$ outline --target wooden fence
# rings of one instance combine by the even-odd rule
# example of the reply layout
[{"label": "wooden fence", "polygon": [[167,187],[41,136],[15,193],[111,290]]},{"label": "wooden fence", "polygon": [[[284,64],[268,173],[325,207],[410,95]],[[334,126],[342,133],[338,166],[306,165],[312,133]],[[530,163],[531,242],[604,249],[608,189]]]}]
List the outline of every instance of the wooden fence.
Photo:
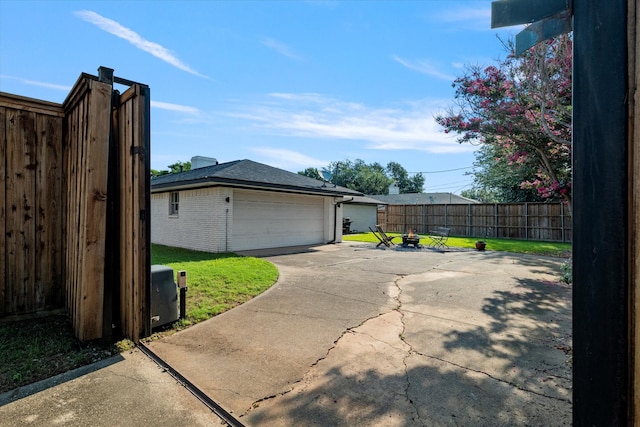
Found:
[{"label": "wooden fence", "polygon": [[567,207],[561,203],[515,203],[511,204],[460,204],[390,205],[378,210],[378,223],[382,224],[387,231],[404,233],[411,229],[425,235],[431,228],[440,226],[451,228],[451,235],[469,237],[489,237],[513,239],[566,242],[572,242],[571,216]]},{"label": "wooden fence", "polygon": [[134,84],[121,96],[112,88],[113,81],[100,81],[95,77],[83,73],[62,105],[0,93],[0,316],[19,315],[65,307],[80,340],[90,340],[123,334],[136,341],[150,332],[150,259],[149,230],[146,212],[149,205],[149,90],[145,85]]},{"label": "wooden fence", "polygon": [[62,149],[61,144],[64,114],[60,105],[44,102],[37,102],[14,96],[1,96],[0,101],[0,281],[0,315],[26,313],[58,308],[64,304],[63,289],[62,242],[63,238],[62,217]]}]

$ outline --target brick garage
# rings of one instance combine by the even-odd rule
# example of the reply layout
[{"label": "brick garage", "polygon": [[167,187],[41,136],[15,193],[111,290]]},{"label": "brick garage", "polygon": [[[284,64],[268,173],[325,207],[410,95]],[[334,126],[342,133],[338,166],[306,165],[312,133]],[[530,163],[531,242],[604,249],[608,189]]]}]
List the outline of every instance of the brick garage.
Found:
[{"label": "brick garage", "polygon": [[321,244],[341,241],[342,233],[343,200],[361,194],[352,190],[327,184],[321,181],[248,160],[241,160],[227,163],[209,165],[188,171],[159,177],[152,179],[151,209],[152,213],[151,238],[153,243],[211,252],[226,252],[303,245]]}]

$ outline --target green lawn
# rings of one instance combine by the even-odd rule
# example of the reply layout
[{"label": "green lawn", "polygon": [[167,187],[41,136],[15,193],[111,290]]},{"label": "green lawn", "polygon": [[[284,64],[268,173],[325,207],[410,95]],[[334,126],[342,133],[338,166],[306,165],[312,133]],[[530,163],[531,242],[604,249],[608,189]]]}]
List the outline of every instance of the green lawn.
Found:
[{"label": "green lawn", "polygon": [[[561,257],[569,257],[571,254],[571,243],[566,243],[514,240],[488,238],[482,240],[486,242],[486,250],[500,251]],[[450,237],[446,244],[451,247],[468,248],[475,248],[475,242],[479,240],[478,238],[464,237]],[[371,232],[354,234],[344,235],[342,240],[349,241],[356,241],[378,243],[380,242]],[[388,236],[399,236],[394,242],[401,242],[401,233],[387,233]],[[428,237],[422,237],[419,242],[426,246],[429,242]]]},{"label": "green lawn", "polygon": [[152,245],[152,264],[159,264],[171,267],[175,273],[180,270],[187,271],[187,296],[186,305],[187,317],[182,325],[188,325],[200,322],[243,303],[261,293],[274,284],[278,277],[278,272],[275,266],[267,261],[258,258],[241,256],[230,253],[208,253],[158,245]]}]

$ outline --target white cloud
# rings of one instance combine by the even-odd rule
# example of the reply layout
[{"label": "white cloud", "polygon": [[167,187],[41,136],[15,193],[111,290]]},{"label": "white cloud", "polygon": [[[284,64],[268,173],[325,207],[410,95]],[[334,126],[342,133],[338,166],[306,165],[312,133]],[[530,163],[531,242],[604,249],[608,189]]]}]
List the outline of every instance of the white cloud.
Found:
[{"label": "white cloud", "polygon": [[283,43],[271,38],[265,37],[261,37],[261,43],[265,46],[286,57],[298,60],[302,58],[298,55],[289,47]]},{"label": "white cloud", "polygon": [[392,55],[392,59],[407,68],[436,78],[449,81],[453,81],[456,77],[452,75],[439,70],[432,64],[424,60],[422,60],[415,62],[410,62],[396,55]]},{"label": "white cloud", "polygon": [[[454,25],[451,29],[467,31],[497,31],[491,28],[491,2],[482,3],[478,2],[477,6],[468,6],[448,7],[445,12],[435,15],[435,19],[441,22]],[[505,31],[509,32],[519,32],[525,25],[511,26]]]},{"label": "white cloud", "polygon": [[304,169],[311,167],[322,168],[331,162],[328,161],[314,158],[295,151],[285,149],[265,147],[255,147],[250,150],[260,155],[265,159],[263,162],[275,167],[281,168],[287,170],[300,169]]},{"label": "white cloud", "polygon": [[200,112],[197,108],[188,106],[157,101],[151,100],[150,103],[151,107],[167,110],[186,113],[189,114],[197,114]]},{"label": "white cloud", "polygon": [[470,31],[490,31],[491,15],[491,7],[489,2],[487,2],[477,6],[463,7],[448,7],[445,12],[438,14],[435,18],[439,21],[450,24],[461,24],[457,27],[462,30]]},{"label": "white cloud", "polygon": [[145,39],[134,31],[124,26],[113,20],[104,17],[92,11],[84,10],[75,12],[75,14],[83,20],[92,24],[109,33],[127,41],[136,47],[160,59],[181,70],[200,77],[207,78],[207,76],[201,74],[179,60],[171,51],[157,43],[149,41]]},{"label": "white cloud", "polygon": [[7,75],[0,75],[0,79],[6,79],[17,80],[23,84],[42,87],[50,89],[58,90],[67,91],[71,90],[73,88],[70,86],[50,83],[26,79]]},{"label": "white cloud", "polygon": [[369,149],[384,150],[415,150],[436,153],[457,153],[474,151],[475,147],[459,144],[453,136],[444,133],[434,119],[434,115],[445,108],[445,102],[421,101],[406,103],[390,108],[372,108],[361,104],[344,102],[316,94],[286,94],[278,93],[271,96],[264,102],[247,107],[237,113],[230,113],[231,116],[253,122],[263,131],[278,135],[343,140],[364,141]]}]

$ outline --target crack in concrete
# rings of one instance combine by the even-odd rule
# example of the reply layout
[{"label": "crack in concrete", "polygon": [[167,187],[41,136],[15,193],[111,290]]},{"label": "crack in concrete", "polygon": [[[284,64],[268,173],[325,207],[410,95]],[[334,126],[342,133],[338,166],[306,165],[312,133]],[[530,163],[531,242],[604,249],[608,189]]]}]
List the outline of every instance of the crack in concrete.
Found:
[{"label": "crack in concrete", "polygon": [[259,407],[260,403],[286,395],[293,391],[297,385],[303,383],[309,372],[321,362],[326,359],[335,348],[340,340],[346,335],[355,333],[354,330],[365,324],[367,322],[388,313],[387,311],[383,313],[379,313],[366,319],[359,324],[348,328],[342,333],[340,335],[327,350],[324,355],[320,357],[312,363],[300,379],[292,383],[290,387],[286,390],[272,395],[261,398],[253,402],[251,405],[240,417],[247,416],[253,410]]},{"label": "crack in concrete", "polygon": [[513,382],[496,377],[489,373],[484,371],[475,369],[455,363],[439,357],[422,353],[420,352],[415,352],[415,354],[428,358],[440,361],[456,367],[477,373],[484,375],[493,380],[501,383],[506,384],[519,390],[529,393],[554,400],[570,403],[571,405],[572,401],[569,399],[550,395],[526,388],[520,385]]},{"label": "crack in concrete", "polygon": [[[406,330],[405,313],[403,309],[402,298],[403,290],[400,282],[411,273],[400,273],[378,272],[384,275],[390,275],[394,274],[397,278],[392,282],[398,292],[394,295],[383,291],[395,304],[395,308],[379,313],[364,320],[357,325],[350,327],[343,331],[323,355],[313,362],[299,380],[293,382],[287,390],[254,401],[251,405],[240,417],[244,417],[248,415],[262,403],[291,393],[296,387],[304,382],[313,368],[329,357],[342,338],[349,334],[358,333],[369,337],[376,341],[384,343],[395,349],[396,347],[387,342],[376,338],[368,334],[354,331],[366,323],[394,311],[399,312],[401,325],[400,339],[408,348],[402,360],[406,382],[403,395],[415,412],[415,421],[423,424],[418,406],[409,395],[412,387],[409,367],[407,361],[411,356],[416,355],[440,361],[459,368],[478,373],[498,382],[506,384],[521,391],[557,401],[572,403],[570,399],[554,396],[528,389],[513,382],[496,377],[487,372],[467,367],[441,358],[416,351],[411,343],[405,339],[404,334]],[[461,272],[458,270],[449,270],[443,267],[455,261],[448,260],[434,266],[428,271]],[[349,264],[353,262],[338,262],[331,265]],[[473,274],[484,274],[482,273],[469,273]],[[424,313],[415,313],[424,315]],[[344,297],[342,295],[334,295]],[[563,378],[558,376],[554,377]]]},{"label": "crack in concrete", "polygon": [[394,283],[398,291],[397,295],[394,298],[397,303],[396,311],[400,314],[400,319],[402,327],[400,338],[409,348],[402,360],[404,367],[405,380],[406,382],[404,390],[404,395],[407,400],[413,409],[415,413],[416,420],[422,424],[420,413],[418,408],[414,401],[410,397],[411,382],[407,360],[414,352],[413,346],[409,342],[405,340],[404,335],[406,329],[405,316],[404,312],[402,310],[402,301],[401,299],[403,291],[399,282],[406,276],[400,276]]}]

